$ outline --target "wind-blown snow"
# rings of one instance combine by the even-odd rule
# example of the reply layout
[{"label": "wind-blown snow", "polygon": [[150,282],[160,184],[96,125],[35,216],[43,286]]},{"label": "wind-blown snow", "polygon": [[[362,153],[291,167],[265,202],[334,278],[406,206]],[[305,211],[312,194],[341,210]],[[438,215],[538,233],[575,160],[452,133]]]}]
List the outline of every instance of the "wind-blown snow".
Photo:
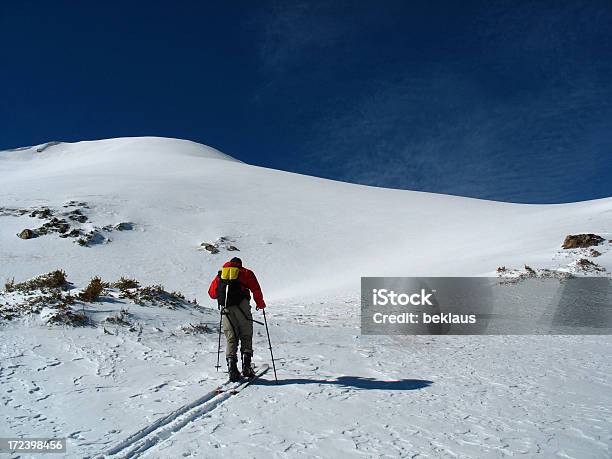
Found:
[{"label": "wind-blown snow", "polygon": [[[0,279],[22,280],[60,267],[76,285],[83,286],[94,274],[113,281],[126,274],[145,283],[161,283],[207,305],[206,288],[223,261],[238,254],[257,274],[269,304],[272,337],[278,357],[280,387],[261,383],[189,425],[149,452],[152,457],[220,457],[351,456],[500,457],[507,455],[586,457],[609,457],[612,398],[609,337],[466,337],[396,338],[359,336],[359,276],[488,275],[501,265],[509,267],[565,268],[571,262],[559,248],[566,234],[590,232],[612,239],[612,199],[560,205],[520,205],[348,184],[247,165],[209,147],[182,140],[155,138],[125,138],[69,144],[64,143],[0,152],[0,207],[25,208],[42,205],[60,209],[67,201],[87,202],[91,228],[133,221],[134,230],[111,232],[112,242],[81,247],[54,234],[24,241],[15,235],[42,222],[27,216],[0,216]],[[144,310],[133,307],[145,331],[138,336],[119,327],[109,335],[98,329],[50,329],[35,319],[2,325],[0,384],[9,390],[0,403],[1,435],[71,435],[69,457],[97,454],[184,403],[198,398],[225,377],[215,372],[216,335],[185,336],[176,330],[196,318],[215,326],[215,313]],[[260,327],[255,338],[257,362],[270,361]],[[201,249],[200,244],[226,238],[217,255]],[[612,251],[605,251],[596,263],[612,270]],[[120,306],[102,302],[100,308],[114,311]]]}]

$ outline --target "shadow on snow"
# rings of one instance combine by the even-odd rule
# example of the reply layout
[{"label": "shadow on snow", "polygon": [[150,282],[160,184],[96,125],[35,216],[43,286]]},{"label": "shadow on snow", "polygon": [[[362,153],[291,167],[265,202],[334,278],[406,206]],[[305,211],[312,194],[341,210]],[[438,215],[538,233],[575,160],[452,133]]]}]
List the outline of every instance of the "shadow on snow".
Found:
[{"label": "shadow on snow", "polygon": [[[353,376],[342,376],[332,380],[304,379],[295,378],[291,379],[279,379],[278,385],[309,384],[330,385],[361,390],[373,390],[402,391],[422,389],[430,386],[434,382],[426,380],[414,379],[390,380],[379,380],[372,378],[368,378]],[[255,385],[275,385],[275,380],[267,380],[259,379],[252,383]]]}]

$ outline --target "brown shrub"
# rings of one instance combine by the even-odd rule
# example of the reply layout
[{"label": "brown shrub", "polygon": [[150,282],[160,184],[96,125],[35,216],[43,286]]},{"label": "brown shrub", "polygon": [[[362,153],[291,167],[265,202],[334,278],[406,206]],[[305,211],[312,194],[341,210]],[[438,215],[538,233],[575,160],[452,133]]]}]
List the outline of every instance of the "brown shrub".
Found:
[{"label": "brown shrub", "polygon": [[28,292],[34,290],[57,289],[66,289],[68,283],[65,272],[62,270],[57,270],[41,275],[24,282],[16,284],[13,283],[9,286],[14,290],[18,290],[24,292]]},{"label": "brown shrub", "polygon": [[102,292],[104,288],[104,284],[101,279],[102,278],[95,276],[97,277],[92,278],[90,282],[83,292],[79,293],[79,299],[86,302],[93,302],[97,301]]},{"label": "brown shrub", "polygon": [[87,317],[83,313],[77,312],[72,311],[68,308],[63,307],[56,310],[56,313],[51,316],[48,323],[53,324],[61,325],[80,326],[84,326],[88,321]]},{"label": "brown shrub", "polygon": [[119,280],[111,284],[112,287],[120,290],[123,291],[131,289],[135,289],[140,287],[140,285],[138,281],[134,279],[128,278],[122,276]]},{"label": "brown shrub", "polygon": [[576,262],[577,267],[582,270],[585,271],[594,271],[601,272],[605,271],[605,268],[587,259],[583,258],[582,258]]}]

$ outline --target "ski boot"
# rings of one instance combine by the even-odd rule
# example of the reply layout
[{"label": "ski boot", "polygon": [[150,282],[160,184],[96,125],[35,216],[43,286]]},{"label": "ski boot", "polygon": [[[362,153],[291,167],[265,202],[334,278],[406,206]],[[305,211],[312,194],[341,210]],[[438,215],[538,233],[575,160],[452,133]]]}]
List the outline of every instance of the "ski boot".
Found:
[{"label": "ski boot", "polygon": [[242,376],[246,378],[250,379],[255,377],[255,372],[251,364],[252,353],[243,353],[242,356]]},{"label": "ski boot", "polygon": [[227,361],[229,374],[229,378],[230,382],[236,382],[240,380],[241,379],[241,375],[238,369],[237,364],[237,357],[231,357],[227,359]]}]

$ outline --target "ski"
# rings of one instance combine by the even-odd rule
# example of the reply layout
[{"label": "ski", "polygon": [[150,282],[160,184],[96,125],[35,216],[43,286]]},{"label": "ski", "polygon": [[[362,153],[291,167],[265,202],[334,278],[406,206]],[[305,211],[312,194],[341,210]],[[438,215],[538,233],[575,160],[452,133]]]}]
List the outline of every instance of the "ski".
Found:
[{"label": "ski", "polygon": [[219,386],[216,390],[218,394],[228,393],[234,395],[238,393],[243,389],[249,385],[255,380],[264,374],[270,369],[269,365],[265,364],[260,367],[255,368],[255,375],[251,378],[244,378],[240,381],[234,383],[226,384]]}]

